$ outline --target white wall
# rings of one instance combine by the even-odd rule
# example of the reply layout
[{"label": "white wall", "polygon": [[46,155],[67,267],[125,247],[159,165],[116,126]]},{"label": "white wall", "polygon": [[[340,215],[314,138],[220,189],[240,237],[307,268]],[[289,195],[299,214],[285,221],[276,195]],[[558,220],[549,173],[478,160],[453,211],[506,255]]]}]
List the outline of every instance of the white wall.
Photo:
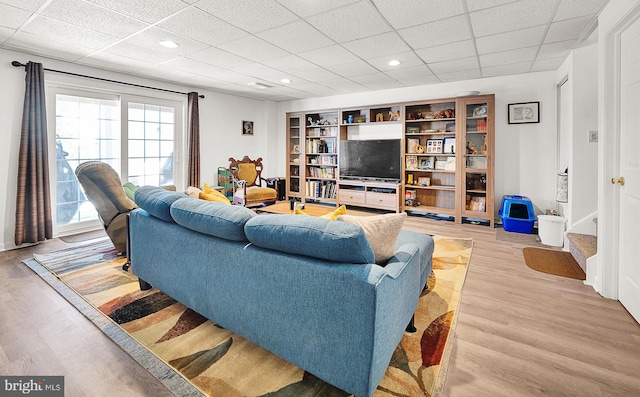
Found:
[{"label": "white wall", "polygon": [[[548,208],[555,208],[556,142],[557,125],[556,116],[556,107],[555,72],[539,72],[520,75],[481,79],[356,94],[335,96],[283,102],[278,104],[278,131],[286,131],[286,112],[344,108],[451,97],[460,92],[475,90],[483,94],[495,94],[496,141],[495,206],[497,212],[503,195],[516,194],[529,196],[538,214]],[[524,102],[540,101],[540,123],[532,124],[507,124],[507,104],[512,103]],[[285,169],[284,133],[279,138],[278,155],[279,169]]]},{"label": "white wall", "polygon": [[[597,61],[597,43],[594,39],[588,44],[574,50],[556,72],[556,86],[560,85],[564,79],[569,79],[562,87],[562,100],[564,104],[559,108],[561,123],[558,140],[560,149],[557,170],[562,171],[569,169],[569,186],[568,203],[559,205],[561,214],[567,218],[567,229],[571,228],[589,215],[597,211],[598,200],[597,196],[598,176],[598,146],[597,142],[589,142],[589,131],[598,131],[598,115],[596,110],[598,106]],[[595,234],[595,224],[591,223],[593,229]]]},{"label": "white wall", "polygon": [[[201,183],[206,182],[213,185],[217,184],[216,171],[219,166],[228,167],[228,157],[241,157],[246,154],[253,158],[261,156],[265,159],[265,176],[275,175],[278,171],[274,159],[280,155],[276,154],[277,136],[283,134],[284,128],[278,130],[275,115],[275,103],[270,101],[259,101],[207,91],[200,89],[170,84],[97,69],[6,50],[0,50],[0,90],[3,94],[0,98],[0,135],[2,142],[0,149],[0,169],[5,170],[0,175],[0,207],[5,209],[0,214],[0,221],[3,226],[0,232],[0,250],[14,248],[15,211],[18,153],[24,96],[25,76],[24,69],[11,66],[11,61],[16,60],[25,63],[29,61],[40,62],[47,68],[72,72],[184,92],[196,91],[206,96],[199,100],[201,137]],[[45,79],[74,85],[80,88],[97,88],[150,97],[169,98],[186,102],[186,96],[178,94],[167,94],[161,92],[46,72]],[[241,136],[241,120],[254,120],[254,136]],[[180,166],[186,182],[186,158]],[[50,141],[55,134],[49,130]],[[48,118],[53,115],[48,111]],[[50,156],[51,161],[56,156]]]}]

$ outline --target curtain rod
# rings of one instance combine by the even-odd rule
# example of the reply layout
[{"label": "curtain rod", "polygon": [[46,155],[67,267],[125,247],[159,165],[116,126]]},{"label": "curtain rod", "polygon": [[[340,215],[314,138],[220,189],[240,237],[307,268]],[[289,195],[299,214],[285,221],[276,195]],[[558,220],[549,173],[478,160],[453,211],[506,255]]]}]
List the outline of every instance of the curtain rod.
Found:
[{"label": "curtain rod", "polygon": [[[80,74],[58,70],[46,68],[43,69],[46,71],[53,72],[57,73],[86,78],[98,80],[108,82],[143,88],[161,91],[166,92],[179,94],[188,95],[188,93],[171,90],[148,86],[125,82],[92,76]],[[28,65],[23,64],[18,61],[12,61],[12,66],[17,67],[25,67]],[[197,95],[201,98],[205,98],[205,95]]]}]

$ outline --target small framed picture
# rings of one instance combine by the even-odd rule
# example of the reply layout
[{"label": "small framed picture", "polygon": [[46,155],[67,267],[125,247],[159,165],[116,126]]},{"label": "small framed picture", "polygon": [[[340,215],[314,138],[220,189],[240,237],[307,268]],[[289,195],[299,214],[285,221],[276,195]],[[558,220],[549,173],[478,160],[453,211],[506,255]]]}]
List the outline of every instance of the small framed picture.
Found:
[{"label": "small framed picture", "polygon": [[454,171],[455,171],[456,167],[456,158],[454,157],[447,157],[446,161],[445,170]]},{"label": "small framed picture", "polygon": [[443,147],[443,140],[441,139],[429,139],[428,141],[427,139],[426,153],[442,153]]},{"label": "small framed picture", "polygon": [[508,124],[534,123],[539,123],[540,119],[539,106],[539,102],[529,102],[525,103],[516,103],[508,105]]},{"label": "small framed picture", "polygon": [[481,105],[480,105],[474,108],[473,112],[472,117],[483,117],[487,116],[487,105],[485,104]]},{"label": "small framed picture", "polygon": [[253,121],[242,121],[242,135],[253,135]]},{"label": "small framed picture", "polygon": [[417,183],[419,183],[417,184],[424,187],[429,186],[430,186],[430,178],[428,177],[418,177]]},{"label": "small framed picture", "polygon": [[413,170],[418,169],[418,163],[417,156],[413,155],[409,155],[405,157],[406,167],[404,168],[408,169],[412,169]]},{"label": "small framed picture", "polygon": [[418,147],[420,143],[418,138],[407,138],[407,153],[417,153],[417,147]]},{"label": "small framed picture", "polygon": [[438,170],[445,170],[447,161],[445,160],[436,160],[435,163],[435,169]]},{"label": "small framed picture", "polygon": [[443,153],[448,154],[453,154],[455,153],[455,149],[456,139],[455,137],[445,137],[443,141]]}]

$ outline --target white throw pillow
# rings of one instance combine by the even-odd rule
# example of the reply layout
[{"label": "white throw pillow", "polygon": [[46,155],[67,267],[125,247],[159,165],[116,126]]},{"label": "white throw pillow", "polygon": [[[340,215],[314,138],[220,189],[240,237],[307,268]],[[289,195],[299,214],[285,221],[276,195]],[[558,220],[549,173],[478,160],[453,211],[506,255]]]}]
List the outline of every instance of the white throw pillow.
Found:
[{"label": "white throw pillow", "polygon": [[374,253],[376,263],[380,265],[385,265],[395,252],[396,241],[407,216],[406,212],[397,213],[369,216],[339,215],[337,220],[346,222],[357,225],[363,228],[366,237]]}]

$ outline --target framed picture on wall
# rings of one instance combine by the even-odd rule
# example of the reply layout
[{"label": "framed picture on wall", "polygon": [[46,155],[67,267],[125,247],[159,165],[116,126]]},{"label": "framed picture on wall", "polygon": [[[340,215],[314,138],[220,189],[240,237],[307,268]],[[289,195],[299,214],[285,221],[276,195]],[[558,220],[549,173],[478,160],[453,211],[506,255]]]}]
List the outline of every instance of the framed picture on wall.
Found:
[{"label": "framed picture on wall", "polygon": [[253,121],[242,121],[242,135],[253,135]]},{"label": "framed picture on wall", "polygon": [[527,102],[525,103],[514,103],[508,105],[508,123],[511,124],[534,123],[539,123],[540,119],[539,102]]}]

